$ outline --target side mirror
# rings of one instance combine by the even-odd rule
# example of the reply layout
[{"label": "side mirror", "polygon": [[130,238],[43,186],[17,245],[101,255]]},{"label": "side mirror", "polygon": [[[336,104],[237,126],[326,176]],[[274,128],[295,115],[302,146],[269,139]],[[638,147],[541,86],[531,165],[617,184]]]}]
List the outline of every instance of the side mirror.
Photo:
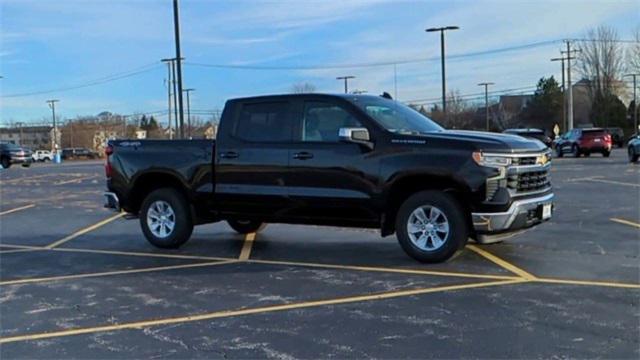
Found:
[{"label": "side mirror", "polygon": [[340,128],[338,134],[340,141],[345,142],[356,143],[365,146],[371,150],[373,149],[373,144],[370,140],[370,136],[368,130],[365,128]]}]

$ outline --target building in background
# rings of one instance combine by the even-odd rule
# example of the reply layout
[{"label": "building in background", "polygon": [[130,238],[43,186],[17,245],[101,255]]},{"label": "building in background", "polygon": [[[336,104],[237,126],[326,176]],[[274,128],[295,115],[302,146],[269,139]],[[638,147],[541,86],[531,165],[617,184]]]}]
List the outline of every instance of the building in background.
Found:
[{"label": "building in background", "polygon": [[[53,146],[53,138],[54,132],[52,126],[14,126],[10,127],[0,127],[0,141],[17,144],[34,150],[52,150]],[[60,144],[61,136],[60,128],[58,128],[57,134],[57,143]]]}]

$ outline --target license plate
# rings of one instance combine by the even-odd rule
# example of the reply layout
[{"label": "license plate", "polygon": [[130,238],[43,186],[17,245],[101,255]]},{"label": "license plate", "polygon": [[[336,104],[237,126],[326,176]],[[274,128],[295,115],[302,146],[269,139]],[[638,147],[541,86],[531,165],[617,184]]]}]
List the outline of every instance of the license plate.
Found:
[{"label": "license plate", "polygon": [[594,142],[601,142],[601,139],[594,139]]},{"label": "license plate", "polygon": [[542,219],[545,220],[551,218],[551,214],[552,206],[551,204],[544,204],[542,210]]}]

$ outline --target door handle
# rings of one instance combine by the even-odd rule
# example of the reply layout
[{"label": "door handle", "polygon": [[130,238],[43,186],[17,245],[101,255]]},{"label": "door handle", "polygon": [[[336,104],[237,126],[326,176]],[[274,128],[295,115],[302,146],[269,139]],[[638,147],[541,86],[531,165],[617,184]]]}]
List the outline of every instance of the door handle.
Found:
[{"label": "door handle", "polygon": [[228,151],[230,152],[224,152],[220,154],[220,158],[227,159],[231,159],[238,158],[239,154],[238,153],[233,151]]},{"label": "door handle", "polygon": [[293,156],[294,159],[303,160],[311,159],[313,158],[313,154],[308,152],[297,152],[299,153],[295,153]]}]

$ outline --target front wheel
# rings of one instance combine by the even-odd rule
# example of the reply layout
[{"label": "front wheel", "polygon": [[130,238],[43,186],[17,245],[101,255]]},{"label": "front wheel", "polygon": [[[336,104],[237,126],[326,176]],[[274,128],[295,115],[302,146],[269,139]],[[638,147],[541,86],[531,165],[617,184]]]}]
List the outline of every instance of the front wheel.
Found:
[{"label": "front wheel", "polygon": [[561,146],[556,146],[556,154],[558,158],[562,158],[563,156],[563,152]]},{"label": "front wheel", "polygon": [[228,225],[237,232],[241,234],[245,234],[258,232],[264,229],[267,226],[263,222],[250,220],[227,220]]},{"label": "front wheel", "polygon": [[3,168],[8,169],[11,165],[11,163],[9,159],[10,158],[4,157],[0,160],[0,164],[1,164]]},{"label": "front wheel", "polygon": [[439,191],[422,191],[411,196],[401,205],[396,218],[396,235],[401,246],[408,255],[421,262],[433,263],[445,261],[449,259],[465,246],[469,235],[469,231],[464,211],[455,198],[449,194]]},{"label": "front wheel", "polygon": [[144,200],[141,208],[139,217],[141,226],[144,234],[148,241],[155,246],[161,248],[178,248],[190,239],[194,226],[189,206],[183,194],[172,188],[161,188],[150,193]]}]

